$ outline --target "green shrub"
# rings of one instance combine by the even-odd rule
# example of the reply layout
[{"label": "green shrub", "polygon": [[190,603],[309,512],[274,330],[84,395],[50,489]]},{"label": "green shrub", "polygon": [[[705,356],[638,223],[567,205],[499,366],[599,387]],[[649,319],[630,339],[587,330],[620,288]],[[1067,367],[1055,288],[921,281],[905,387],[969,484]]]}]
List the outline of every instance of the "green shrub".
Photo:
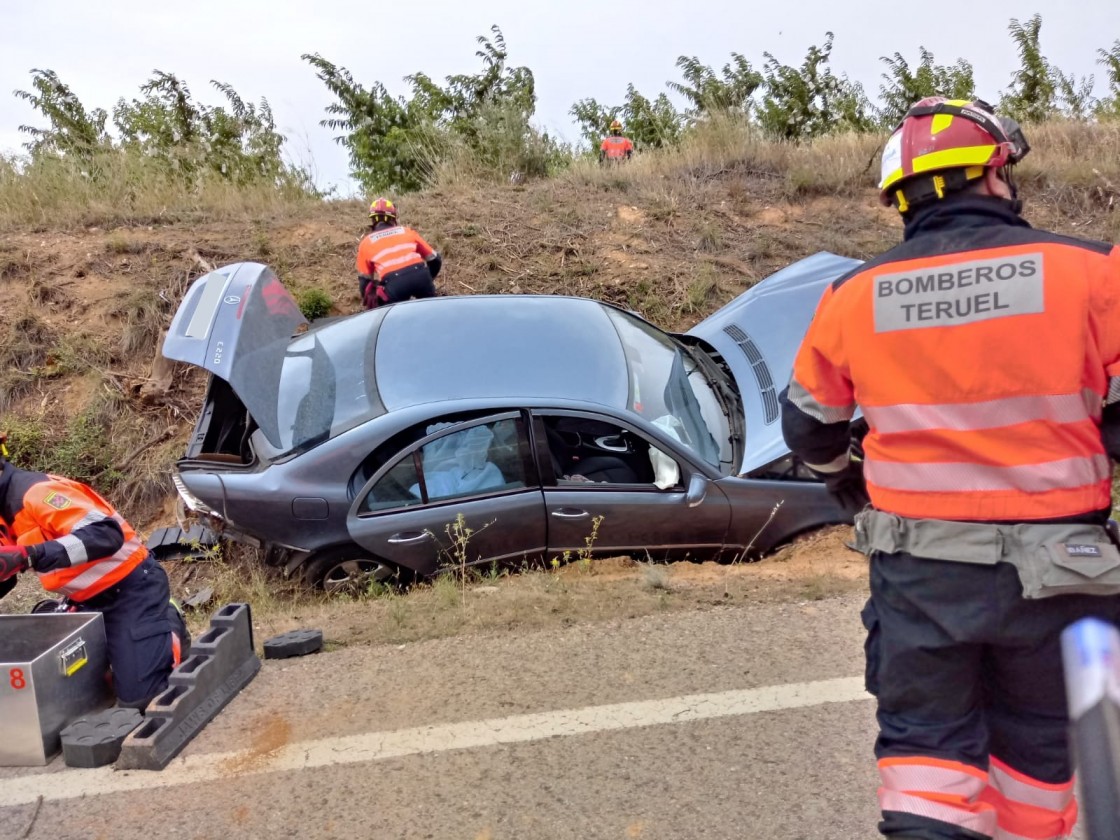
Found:
[{"label": "green shrub", "polygon": [[297,302],[302,313],[310,322],[329,314],[333,304],[331,296],[325,291],[316,287],[300,290],[296,296]]}]

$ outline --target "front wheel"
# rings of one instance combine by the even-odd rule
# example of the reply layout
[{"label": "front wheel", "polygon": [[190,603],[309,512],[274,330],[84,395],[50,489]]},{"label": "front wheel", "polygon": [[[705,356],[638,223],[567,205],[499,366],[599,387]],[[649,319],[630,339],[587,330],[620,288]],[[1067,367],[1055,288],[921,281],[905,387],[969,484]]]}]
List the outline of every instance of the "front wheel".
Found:
[{"label": "front wheel", "polygon": [[345,546],[339,548],[329,549],[311,556],[304,564],[303,578],[306,583],[329,594],[364,594],[374,585],[392,586],[400,582],[400,569],[394,565],[376,558],[356,546]]}]

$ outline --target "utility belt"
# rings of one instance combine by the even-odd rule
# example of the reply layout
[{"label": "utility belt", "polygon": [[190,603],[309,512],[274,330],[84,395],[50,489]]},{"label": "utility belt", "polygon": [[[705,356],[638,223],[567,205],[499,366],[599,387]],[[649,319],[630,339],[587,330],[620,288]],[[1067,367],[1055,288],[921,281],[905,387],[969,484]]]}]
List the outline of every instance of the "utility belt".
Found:
[{"label": "utility belt", "polygon": [[856,549],[869,556],[874,552],[889,554],[902,552],[927,559],[993,566],[1002,561],[1015,566],[1022,585],[1024,599],[1038,599],[1059,595],[1082,594],[1106,596],[1120,594],[1120,533],[1112,521],[1107,527],[1078,523],[1061,524],[1021,523],[1011,525],[907,518],[868,508],[855,517]]}]

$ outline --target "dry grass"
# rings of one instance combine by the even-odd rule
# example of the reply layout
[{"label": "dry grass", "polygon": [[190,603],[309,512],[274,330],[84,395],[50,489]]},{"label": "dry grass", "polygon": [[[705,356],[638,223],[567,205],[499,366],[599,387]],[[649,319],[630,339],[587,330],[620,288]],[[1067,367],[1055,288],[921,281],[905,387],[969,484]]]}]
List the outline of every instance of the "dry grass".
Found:
[{"label": "dry grass", "polygon": [[[97,177],[90,177],[78,163],[57,158],[27,165],[0,156],[0,229],[73,227],[83,225],[131,224],[197,220],[234,219],[291,216],[307,210],[319,201],[295,185],[252,184],[240,186],[211,173],[202,173],[188,181],[171,177],[154,163],[136,155],[118,152],[102,154],[96,162]],[[130,243],[120,242],[127,252]]]},{"label": "dry grass", "polygon": [[175,593],[182,601],[205,586],[215,588],[213,604],[191,616],[192,631],[202,629],[216,606],[233,602],[250,602],[260,639],[301,627],[321,627],[328,639],[345,640],[345,644],[395,644],[465,634],[522,631],[648,615],[665,611],[682,611],[748,603],[810,601],[863,590],[866,577],[866,559],[843,547],[851,529],[838,528],[811,535],[762,562],[728,565],[683,562],[667,564],[637,562],[628,558],[600,559],[510,574],[496,571],[471,577],[466,586],[454,575],[444,575],[404,592],[382,589],[358,597],[325,595],[305,588],[256,562],[253,552],[232,547],[208,560],[166,562]]}]

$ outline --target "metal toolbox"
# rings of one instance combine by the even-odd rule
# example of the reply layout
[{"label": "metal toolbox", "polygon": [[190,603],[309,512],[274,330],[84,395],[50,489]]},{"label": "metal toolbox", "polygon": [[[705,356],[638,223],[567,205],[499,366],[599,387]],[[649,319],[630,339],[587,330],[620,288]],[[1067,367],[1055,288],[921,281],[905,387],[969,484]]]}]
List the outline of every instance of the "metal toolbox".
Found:
[{"label": "metal toolbox", "polygon": [[113,696],[106,675],[108,664],[103,616],[99,613],[0,615],[0,766],[30,766],[47,764],[61,749],[60,731],[74,718],[110,706]]}]

